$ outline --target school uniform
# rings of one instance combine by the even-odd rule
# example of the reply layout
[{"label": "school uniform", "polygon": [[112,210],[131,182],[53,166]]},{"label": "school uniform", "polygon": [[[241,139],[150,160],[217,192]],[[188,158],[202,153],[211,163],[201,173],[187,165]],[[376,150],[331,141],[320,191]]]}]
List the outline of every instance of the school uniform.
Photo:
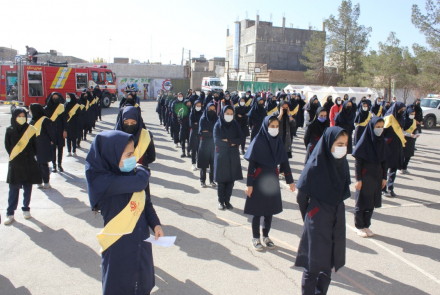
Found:
[{"label": "school uniform", "polygon": [[35,158],[37,149],[36,130],[37,129],[27,123],[20,125],[15,119],[23,112],[27,118],[25,109],[18,107],[12,112],[11,122],[11,126],[7,127],[5,135],[5,148],[9,156],[8,168],[8,172],[6,181],[9,185],[9,191],[7,212],[7,216],[13,216],[18,205],[19,195],[19,190],[23,188],[23,211],[30,211],[30,203],[33,184],[42,184],[39,166]]},{"label": "school uniform", "polygon": [[[291,133],[293,128],[297,125],[295,121],[290,114],[290,110],[289,109],[285,110],[282,110],[282,106],[285,104],[289,104],[285,101],[281,101],[276,112],[274,114],[278,118],[279,114],[281,111],[285,112],[282,117],[282,120],[278,119],[279,122],[279,135],[282,140],[289,159],[293,157],[292,152],[292,137]],[[280,170],[281,173],[284,173],[284,171]]]},{"label": "school uniform", "polygon": [[192,165],[193,164],[195,166],[198,153],[199,144],[200,142],[200,138],[198,134],[199,124],[200,119],[203,113],[203,111],[202,110],[198,111],[195,109],[196,104],[202,102],[198,99],[193,105],[190,115],[190,119],[189,121],[190,127],[189,148],[191,152]]},{"label": "school uniform", "polygon": [[72,150],[75,154],[76,153],[78,133],[79,129],[80,121],[80,116],[81,110],[80,105],[76,103],[76,99],[74,95],[70,95],[71,100],[68,104],[67,101],[64,106],[67,117],[67,139],[66,137],[67,143],[67,147],[69,154]]},{"label": "school uniform", "polygon": [[297,128],[293,134],[296,135],[296,132],[299,127],[304,128],[304,121],[305,123],[304,116],[304,108],[306,104],[303,99],[299,98],[297,98],[291,100],[291,109],[290,107],[291,112],[294,112],[295,109],[298,108],[295,114],[294,115],[294,120],[295,118]]},{"label": "school uniform", "polygon": [[357,143],[360,139],[362,135],[365,130],[368,123],[371,119],[371,114],[369,110],[365,111],[362,108],[362,103],[358,106],[360,107],[359,111],[356,116],[354,121],[356,128],[355,126],[354,139],[354,145],[358,144]]},{"label": "school uniform", "polygon": [[169,132],[171,136],[171,138],[174,138],[174,129],[172,126],[172,119],[173,113],[172,104],[177,100],[174,96],[170,96],[168,102],[166,105],[167,115],[167,132]]},{"label": "school uniform", "polygon": [[96,87],[95,87],[93,91],[94,96],[97,98],[96,107],[96,121],[97,121],[99,117],[100,122],[101,121],[102,121],[101,115],[102,107],[102,96],[103,94],[100,88]]},{"label": "school uniform", "polygon": [[263,237],[268,237],[271,225],[273,215],[281,213],[283,209],[282,207],[281,190],[279,180],[278,164],[285,173],[286,184],[290,184],[294,182],[283,141],[278,135],[273,137],[268,133],[268,129],[270,116],[266,116],[258,134],[250,144],[244,156],[249,162],[247,178],[247,187],[254,187],[251,196],[246,198],[244,213],[252,216],[252,230],[254,238],[260,238],[260,219],[264,215]]},{"label": "school uniform", "polygon": [[92,128],[96,127],[95,126],[95,116],[96,108],[93,95],[91,91],[87,91],[87,99],[89,103],[88,112],[87,111],[88,122],[88,126],[89,130],[88,131],[90,135],[92,132]]},{"label": "school uniform", "polygon": [[379,117],[383,117],[384,116],[384,112],[382,103],[378,103],[378,99],[380,98],[376,98],[375,102],[374,103],[371,108],[371,113],[375,116]]},{"label": "school uniform", "polygon": [[[224,106],[220,115],[214,127],[213,136],[215,148],[214,161],[214,181],[217,182],[218,202],[221,204],[229,205],[235,181],[243,179],[240,158],[239,147],[243,140],[244,136],[242,133],[240,125],[234,119],[230,122],[226,122],[224,118],[225,111],[229,109],[233,110],[233,106]],[[227,138],[227,142],[223,141]]]},{"label": "school uniform", "polygon": [[[62,169],[63,147],[64,149],[65,143],[64,132],[67,131],[67,115],[64,109],[61,113],[56,113],[62,109],[57,107],[64,102],[61,94],[53,92],[48,98],[46,104],[45,111],[47,115],[52,121],[52,126],[54,137],[52,148],[54,153],[54,157],[52,161],[53,167],[53,172],[56,172],[56,162],[58,158],[58,168]],[[60,100],[56,103],[53,102],[52,98],[54,94],[57,94]]]},{"label": "school uniform", "polygon": [[353,103],[351,109],[348,109],[347,105],[349,101],[345,101],[343,105],[341,111],[336,115],[335,120],[335,126],[341,127],[342,128],[346,130],[348,134],[348,139],[347,154],[351,154],[353,149],[353,138],[354,122],[356,114],[355,108],[353,111],[354,105]]},{"label": "school uniform", "polygon": [[353,152],[353,157],[355,157],[355,175],[357,181],[362,181],[362,185],[361,190],[356,190],[355,221],[355,228],[360,229],[369,228],[371,224],[371,219],[374,208],[380,208],[382,203],[382,182],[387,179],[387,158],[391,153],[386,142],[383,133],[379,136],[374,134],[374,128],[377,123],[384,120],[379,117],[374,117],[367,125],[363,135],[359,140]]},{"label": "school uniform", "polygon": [[[32,115],[32,119],[29,124],[37,128],[36,139],[37,146],[36,153],[37,162],[39,166],[40,173],[44,184],[48,184],[50,180],[50,175],[48,163],[52,161],[54,157],[52,143],[54,140],[54,136],[51,125],[52,123],[50,119],[46,117],[46,113],[41,105],[37,103],[32,103],[29,108]],[[38,121],[42,120],[42,122]],[[37,125],[37,121],[39,124]]]},{"label": "school uniform", "polygon": [[82,92],[80,98],[80,104],[82,109],[80,119],[80,128],[81,132],[80,136],[81,140],[87,140],[87,134],[90,129],[90,125],[88,117],[89,115],[89,102],[87,98],[86,99],[87,92]]},{"label": "school uniform", "polygon": [[[86,176],[90,203],[92,210],[99,210],[104,219],[104,228],[98,236],[98,240],[101,246],[102,285],[104,295],[131,294],[149,294],[155,285],[154,268],[151,243],[144,242],[150,235],[149,229],[153,230],[160,222],[149,197],[142,192],[149,182],[150,174],[147,169],[141,166],[130,172],[121,172],[119,165],[120,158],[129,140],[133,136],[124,132],[113,130],[115,131],[103,131],[97,135],[86,158]],[[122,235],[115,230],[114,223],[121,224],[131,224]]]},{"label": "school uniform", "polygon": [[305,116],[306,125],[307,125],[314,120],[316,113],[317,109],[322,106],[321,105],[316,95],[310,99],[310,100],[305,109],[306,111],[306,118]]},{"label": "school uniform", "polygon": [[255,100],[257,101],[252,105],[248,114],[249,122],[250,127],[251,125],[251,141],[253,140],[259,131],[261,127],[265,117],[267,116],[267,112],[265,108],[264,109],[264,104],[263,106],[259,106],[258,102],[265,99],[261,98],[263,97],[259,97]]},{"label": "school uniform", "polygon": [[325,111],[325,107],[321,107],[317,109],[316,113],[315,118],[306,128],[305,134],[304,137],[304,142],[306,149],[306,154],[304,164],[306,164],[315,147],[321,138],[325,130],[329,127],[330,123],[328,119],[324,122],[320,122],[318,119],[320,112]]},{"label": "school uniform", "polygon": [[206,169],[210,168],[209,178],[212,184],[214,180],[214,149],[215,151],[213,136],[213,130],[218,118],[216,114],[210,114],[208,111],[209,107],[215,105],[211,101],[206,107],[201,117],[199,122],[198,133],[200,137],[200,141],[199,145],[197,161],[197,167],[200,168],[200,179],[201,183],[205,183],[206,179]]},{"label": "school uniform", "polygon": [[[415,111],[415,117],[414,119],[418,122],[423,122],[423,117],[424,119],[423,112],[423,111],[421,107],[420,106],[421,101],[420,99],[416,99],[412,105],[412,107]],[[417,129],[418,133],[422,133],[422,131],[421,124],[417,124]]]},{"label": "school uniform", "polygon": [[[310,158],[301,174],[297,184],[298,193],[297,200],[304,222],[304,227],[299,246],[295,266],[304,267],[302,282],[302,294],[306,295],[313,294],[327,294],[331,279],[331,272],[333,267],[337,272],[345,263],[346,240],[345,223],[345,211],[344,200],[350,197],[350,177],[348,163],[346,157],[335,159],[331,152],[332,146],[343,129],[339,127],[331,127],[326,129],[322,137],[313,151]],[[319,185],[317,185],[316,179],[319,179]]]},{"label": "school uniform", "polygon": [[416,138],[412,138],[411,135],[419,132],[417,121],[416,119],[410,119],[409,116],[412,112],[416,112],[412,105],[405,110],[405,113],[403,131],[406,141],[405,145],[403,148],[403,155],[404,157],[403,162],[402,169],[406,171],[407,170],[410,159],[414,156],[415,152],[415,148]]},{"label": "school uniform", "polygon": [[[189,120],[190,112],[191,108],[186,106],[186,104],[191,101],[188,99],[184,101],[184,106],[182,107],[182,111],[183,115],[180,118],[179,122],[180,126],[179,139],[181,146],[182,152],[182,156],[185,152],[185,149],[189,157],[190,151],[189,139],[190,135],[190,125]],[[185,144],[188,142],[188,145]]]},{"label": "school uniform", "polygon": [[164,98],[165,98],[164,94],[160,94],[157,96],[157,100],[156,111],[158,114],[159,119],[160,123],[160,125],[162,125],[163,119],[162,115],[163,115],[162,109],[163,105]]},{"label": "school uniform", "polygon": [[235,108],[235,115],[234,113],[235,119],[240,127],[244,137],[243,141],[240,143],[242,154],[244,154],[245,146],[246,142],[246,138],[250,136],[248,121],[248,117],[247,115],[249,111],[249,107],[245,105],[241,106],[239,101],[238,100],[238,104]]}]

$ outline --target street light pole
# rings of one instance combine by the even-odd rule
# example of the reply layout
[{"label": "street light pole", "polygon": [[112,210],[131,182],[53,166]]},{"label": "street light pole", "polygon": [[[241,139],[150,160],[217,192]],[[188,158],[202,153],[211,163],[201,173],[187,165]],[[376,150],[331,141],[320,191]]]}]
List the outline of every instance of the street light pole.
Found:
[{"label": "street light pole", "polygon": [[111,63],[110,59],[111,55],[111,39],[109,39],[109,56],[108,63]]}]

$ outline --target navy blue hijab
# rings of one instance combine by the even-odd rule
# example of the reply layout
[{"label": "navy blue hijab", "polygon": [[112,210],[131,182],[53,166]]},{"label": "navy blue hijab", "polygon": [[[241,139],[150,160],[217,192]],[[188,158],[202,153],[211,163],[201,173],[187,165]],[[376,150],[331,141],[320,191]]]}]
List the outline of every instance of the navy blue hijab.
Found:
[{"label": "navy blue hijab", "polygon": [[384,133],[381,134],[381,136],[376,136],[374,133],[374,128],[377,123],[381,121],[384,122],[383,118],[377,117],[373,117],[367,125],[367,126],[361,137],[355,147],[352,154],[356,158],[360,158],[366,161],[377,164],[383,162],[391,153],[384,137]]},{"label": "navy blue hijab", "polygon": [[[356,105],[350,101],[345,101],[343,104],[342,110],[335,116],[335,122],[339,125],[346,125],[353,126],[356,114],[355,110],[353,113],[354,106]],[[350,102],[352,103],[352,107],[351,110],[348,110],[347,108],[347,104]]]},{"label": "navy blue hijab", "polygon": [[[195,101],[192,107],[190,115],[190,123],[191,125],[195,123],[199,123],[201,117],[203,113],[203,102],[201,99],[201,97],[199,97],[198,100]],[[201,110],[199,111],[195,110],[196,106],[198,103],[201,103]]]},{"label": "navy blue hijab", "polygon": [[[365,101],[364,101],[360,103],[358,108],[358,112],[355,118],[354,122],[358,124],[362,123],[363,122],[368,118],[370,112],[370,108],[371,102],[370,105]],[[363,103],[366,103],[368,107],[368,110],[366,111],[363,110]]]},{"label": "navy blue hijab", "polygon": [[228,105],[229,106],[224,106],[221,112],[217,121],[218,126],[219,124],[220,130],[220,135],[221,139],[231,139],[239,137],[239,136],[241,129],[240,125],[235,120],[235,119],[230,122],[226,122],[224,118],[225,113],[227,109],[232,109],[230,110],[234,111],[234,108],[232,106]]},{"label": "navy blue hijab", "polygon": [[210,106],[214,106],[216,105],[212,102],[208,103],[200,119],[199,128],[199,134],[202,135],[202,131],[205,130],[211,132],[209,133],[213,133],[213,129],[217,121],[218,117],[216,114],[212,116],[211,117],[208,113]]},{"label": "navy blue hijab", "polygon": [[345,130],[338,127],[328,127],[314,149],[303,170],[296,186],[302,192],[321,201],[335,206],[339,204],[344,200],[350,197],[350,190],[349,186],[351,182],[348,162],[346,158],[336,159],[332,154],[331,149],[339,134]]},{"label": "navy blue hijab", "polygon": [[123,152],[129,141],[133,136],[127,133],[117,130],[113,130],[109,131],[102,131],[101,133],[97,134],[92,144],[86,157],[85,166],[85,171],[91,208],[94,210],[101,199],[114,179],[124,173],[120,171],[119,164]]},{"label": "navy blue hijab", "polygon": [[402,102],[396,102],[389,108],[384,117],[386,117],[390,115],[393,115],[400,125],[402,128],[404,125],[404,115],[403,113],[399,115],[398,112],[400,109],[405,108],[406,108],[405,104]]},{"label": "navy blue hijab", "polygon": [[266,116],[260,129],[260,130],[250,144],[244,156],[245,159],[249,161],[253,161],[270,168],[276,168],[280,164],[288,161],[287,153],[285,149],[283,141],[279,135],[272,137],[268,132],[269,121],[273,118],[277,121],[277,116]]},{"label": "navy blue hijab", "polygon": [[135,107],[131,106],[126,106],[123,110],[121,116],[120,116],[116,126],[115,129],[116,130],[124,131],[125,132],[123,128],[124,126],[124,121],[128,119],[132,119],[136,121],[137,127],[137,128],[134,134],[133,133],[135,147],[137,146],[141,133],[142,129],[144,125],[142,117],[141,117],[139,109]]},{"label": "navy blue hijab", "polygon": [[409,106],[405,109],[404,118],[404,122],[403,129],[405,130],[409,129],[413,124],[413,120],[415,119],[410,119],[409,117],[412,112],[415,112],[415,110],[412,105],[410,106]]},{"label": "navy blue hijab", "polygon": [[383,104],[381,102],[379,105],[378,100],[380,98],[376,98],[375,102],[371,109],[371,111],[375,114],[377,114],[379,110],[381,105]]},{"label": "navy blue hijab", "polygon": [[[45,110],[49,118],[52,116],[59,104],[64,104],[64,99],[61,93],[56,92],[52,92],[48,98],[46,100],[46,105]],[[56,95],[60,98],[59,99],[58,103],[54,103],[53,99],[52,99],[54,95]]]},{"label": "navy blue hijab", "polygon": [[264,98],[260,97],[257,97],[256,99],[256,103],[254,103],[250,110],[248,114],[248,117],[256,121],[261,122],[262,122],[267,115],[267,112],[265,108],[260,108],[258,102],[262,101],[263,100],[264,102]]}]

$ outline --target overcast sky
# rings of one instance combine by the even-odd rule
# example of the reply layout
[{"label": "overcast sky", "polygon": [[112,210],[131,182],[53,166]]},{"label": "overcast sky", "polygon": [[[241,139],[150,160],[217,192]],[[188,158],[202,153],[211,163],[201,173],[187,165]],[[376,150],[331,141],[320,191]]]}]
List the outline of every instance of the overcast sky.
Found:
[{"label": "overcast sky", "polygon": [[[336,15],[340,0],[315,0],[303,1],[281,0],[270,1],[264,0],[193,0],[189,1],[177,0],[158,1],[144,0],[107,0],[103,1],[87,0],[68,1],[64,0],[15,0],[13,1],[2,1],[0,17],[0,45],[17,49],[21,54],[25,54],[25,45],[33,46],[40,52],[48,52],[51,48],[66,55],[72,55],[89,61],[94,57],[101,57],[107,60],[114,57],[128,57],[139,60],[180,64],[183,47],[187,59],[190,48],[193,57],[204,53],[207,58],[225,56],[225,44],[226,30],[228,25],[232,33],[234,21],[245,19],[247,11],[249,19],[254,19],[259,9],[260,20],[269,21],[271,16],[274,26],[280,26],[284,12],[288,28],[292,22],[294,28],[307,29],[310,24],[321,31],[323,19],[332,14]],[[391,31],[395,31],[402,45],[410,47],[415,43],[426,45],[425,39],[411,23],[411,8],[413,3],[417,4],[424,12],[425,0],[361,0],[352,2],[361,4],[361,15],[359,23],[372,28],[369,47],[375,49],[380,41],[384,42]]]}]

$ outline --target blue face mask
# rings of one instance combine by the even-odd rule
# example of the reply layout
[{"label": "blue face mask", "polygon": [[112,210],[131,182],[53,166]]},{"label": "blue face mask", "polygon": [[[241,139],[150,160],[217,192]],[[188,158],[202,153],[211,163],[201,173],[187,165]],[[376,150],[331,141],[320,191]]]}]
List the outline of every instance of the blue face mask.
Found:
[{"label": "blue face mask", "polygon": [[325,117],[318,117],[318,121],[322,123],[326,121],[327,118]]},{"label": "blue face mask", "polygon": [[124,160],[123,161],[123,167],[119,167],[122,172],[131,172],[135,168],[137,163],[136,161],[136,157],[135,156],[128,158]]}]

